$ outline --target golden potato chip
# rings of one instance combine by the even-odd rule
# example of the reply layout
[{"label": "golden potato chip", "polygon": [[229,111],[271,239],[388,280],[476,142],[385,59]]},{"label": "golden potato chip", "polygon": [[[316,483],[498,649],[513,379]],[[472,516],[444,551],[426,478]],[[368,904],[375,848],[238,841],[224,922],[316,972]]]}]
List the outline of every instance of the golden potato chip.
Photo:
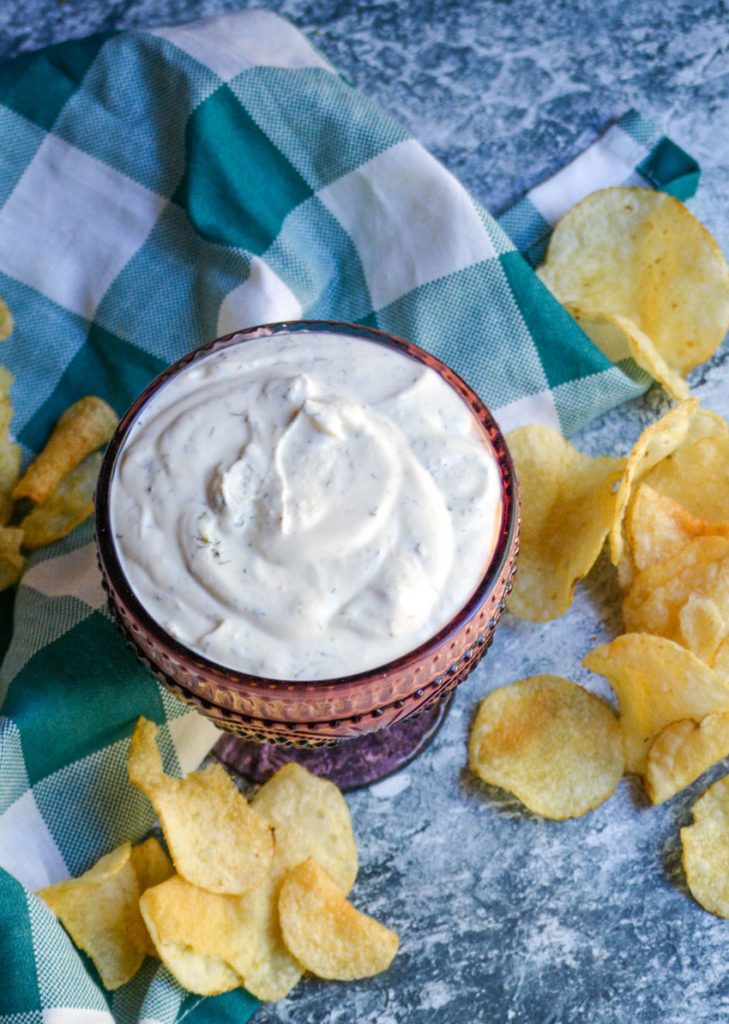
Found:
[{"label": "golden potato chip", "polygon": [[718,652],[729,631],[729,627],[719,606],[712,598],[695,594],[691,594],[686,602],[680,609],[678,616],[678,641],[712,667],[716,669],[716,660]]},{"label": "golden potato chip", "polygon": [[690,427],[699,409],[698,400],[689,399],[673,408],[643,431],[630,453],[617,493],[613,523],[610,528],[610,555],[612,563],[617,566],[622,562],[625,556],[624,517],[633,491],[651,469],[675,450],[686,438]]},{"label": "golden potato chip", "polygon": [[721,917],[729,917],[729,776],[724,776],[704,792],[692,806],[694,823],[680,830],[683,852],[683,865],[689,889],[698,903],[710,912]]},{"label": "golden potato chip", "polygon": [[116,428],[118,417],[112,408],[99,397],[88,396],[81,399],[68,408],[58,421],[46,445],[29,467],[13,490],[13,499],[27,498],[37,504],[45,502],[57,488],[62,479],[88,455],[98,449],[110,439]]},{"label": "golden potato chip", "polygon": [[616,692],[620,708],[620,722],[627,771],[645,774],[649,749],[655,737],[668,725],[679,720],[691,718],[698,721],[715,712],[729,711],[729,684],[692,653],[674,642],[665,638],[641,633],[628,633],[590,651],[583,660],[583,665],[590,670],[605,677]]},{"label": "golden potato chip", "polygon": [[716,673],[724,678],[729,680],[729,637],[721,642],[712,660],[712,667]]},{"label": "golden potato chip", "polygon": [[10,436],[10,426],[13,412],[9,394],[10,388],[13,382],[13,377],[4,367],[0,366],[0,526],[7,524],[11,517],[13,504],[12,499],[12,491],[18,480],[21,462],[21,451],[19,446],[12,443]]},{"label": "golden potato chip", "polygon": [[250,803],[275,826],[276,844],[270,874],[257,889],[240,897],[209,893],[175,877],[152,891],[156,902],[148,911],[163,942],[188,949],[227,964],[242,978],[246,988],[260,999],[275,1000],[286,996],[302,976],[303,968],[291,955],[283,941],[278,914],[278,895],[284,877],[291,868],[312,856],[322,863],[345,895],[353,883],[357,869],[357,856],[348,808],[340,791],[331,783],[312,775],[299,765],[289,764],[278,771],[257,793]]},{"label": "golden potato chip", "polygon": [[213,892],[241,894],[257,887],[266,878],[272,858],[274,842],[272,828],[262,816],[252,809],[221,765],[213,764],[180,780],[166,775],[156,740],[158,728],[153,722],[140,717],[129,747],[128,770],[130,781],[147,796],[156,811],[176,869],[186,880]]},{"label": "golden potato chip", "polygon": [[102,858],[88,871],[79,877],[42,889],[37,893],[57,916],[76,945],[90,956],[106,989],[113,990],[126,983],[141,966],[146,952],[146,932],[139,908],[139,889],[137,877],[131,858],[131,844],[127,842]]},{"label": "golden potato chip", "polygon": [[720,643],[729,632],[729,538],[714,536],[695,538],[682,547],[678,554],[641,572],[635,578],[623,602],[623,620],[627,632],[644,632],[667,637],[686,647],[710,664]]},{"label": "golden potato chip", "polygon": [[519,570],[510,599],[509,608],[516,616],[543,623],[561,615],[569,608],[575,583],[587,574],[598,557],[614,515],[615,499],[613,485],[623,471],[625,460],[614,458],[592,458],[579,452],[556,431],[548,427],[535,425],[517,429],[509,434],[507,440],[514,461],[522,507]]},{"label": "golden potato chip", "polygon": [[[174,874],[174,869],[170,860],[157,839],[152,836],[138,845],[131,848],[131,861],[137,877],[140,896],[149,888],[160,884]],[[145,954],[151,956],[157,956],[156,948],[151,938],[147,932],[146,937]]]},{"label": "golden potato chip", "polygon": [[718,536],[729,537],[729,523],[716,522],[712,523],[696,518],[674,499],[657,491],[646,483],[640,483],[628,508],[625,521],[627,540],[636,570],[641,571],[677,555],[688,542],[700,536]]},{"label": "golden potato chip", "polygon": [[94,492],[102,459],[101,454],[97,452],[88,456],[63,478],[54,492],[42,505],[36,505],[20,524],[25,534],[23,545],[29,551],[48,545],[65,536],[89,517],[94,512]]},{"label": "golden potato chip", "polygon": [[561,302],[579,306],[586,313],[622,317],[649,338],[658,354],[668,366],[682,374],[709,358],[721,343],[729,327],[729,266],[712,235],[680,201],[665,193],[648,189],[619,187],[594,192],[575,205],[556,226],[551,237],[542,278]]},{"label": "golden potato chip", "polygon": [[[141,899],[142,912],[160,957],[174,976],[187,988],[192,987],[180,970],[194,972],[201,987],[210,972],[215,986],[224,975],[223,966],[258,999],[274,1001],[287,995],[302,977],[303,969],[291,956],[283,941],[278,918],[277,900],[281,882],[281,868],[274,867],[275,874],[268,877],[256,890],[240,897],[208,892],[177,876],[148,891]],[[180,949],[202,958],[202,963],[179,958]],[[199,986],[193,990],[204,994]]]},{"label": "golden potato chip", "polygon": [[669,366],[657,350],[652,340],[631,321],[621,316],[585,311],[575,304],[565,303],[567,309],[592,341],[615,364],[629,357],[640,367],[664,387],[668,394],[678,401],[689,398],[689,386],[677,370]]},{"label": "golden potato chip", "polygon": [[358,867],[358,858],[348,805],[341,792],[336,785],[309,772],[298,764],[291,762],[280,769],[260,788],[251,801],[251,806],[274,826],[276,837],[276,860],[284,871],[313,855],[345,894],[349,892],[356,878]]},{"label": "golden potato chip", "polygon": [[9,308],[4,300],[0,299],[0,341],[6,340],[12,332],[14,327],[13,317]]},{"label": "golden potato chip", "polygon": [[484,781],[513,793],[532,811],[545,817],[559,819],[579,816],[598,806],[613,793],[623,773],[623,756],[620,731],[615,713],[606,702],[566,679],[540,674],[491,691],[481,702],[469,739],[469,768]]},{"label": "golden potato chip", "polygon": [[[227,926],[215,912],[232,898],[210,894],[191,885],[177,876],[173,876],[164,883],[146,890],[140,898],[140,911],[157,955],[183,988],[200,995],[215,995],[235,989],[243,984],[241,977],[228,965],[219,959],[196,952],[188,943],[169,939],[168,935],[190,934]],[[180,886],[184,889],[184,897],[179,900],[175,897]],[[201,895],[201,905],[194,907],[194,896]],[[190,919],[187,915],[196,911],[198,915]]]},{"label": "golden potato chip", "polygon": [[354,980],[373,976],[388,969],[399,947],[398,936],[379,922],[355,909],[323,868],[311,856],[289,872],[282,883],[278,903],[281,926],[285,943],[293,955],[307,970],[321,978],[336,980]]},{"label": "golden potato chip", "polygon": [[[684,442],[664,460],[657,464],[646,476],[646,483],[666,497],[678,503],[698,521],[719,526],[719,532],[726,535],[729,515],[729,431],[724,421],[702,410],[702,415],[697,419]],[[693,436],[699,427],[713,427],[716,423],[716,429],[711,435]]]},{"label": "golden potato chip", "polygon": [[23,530],[15,527],[0,526],[0,592],[17,583],[22,575],[25,565],[25,560],[20,551],[23,540]]},{"label": "golden potato chip", "polygon": [[144,893],[147,889],[160,884],[175,873],[171,862],[158,840],[154,837],[150,837],[140,844],[132,847],[131,854],[132,863],[137,875],[140,893]]},{"label": "golden potato chip", "polygon": [[698,723],[692,720],[682,720],[671,724],[661,731],[651,745],[644,780],[648,794],[654,804],[660,804],[685,788],[716,763],[729,755],[729,712],[719,712],[707,716]]}]

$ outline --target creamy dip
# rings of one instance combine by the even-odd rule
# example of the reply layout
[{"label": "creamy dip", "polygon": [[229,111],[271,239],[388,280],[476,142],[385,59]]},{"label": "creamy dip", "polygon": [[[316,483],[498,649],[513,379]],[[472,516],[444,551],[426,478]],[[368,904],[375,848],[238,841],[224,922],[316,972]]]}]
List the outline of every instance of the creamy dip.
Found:
[{"label": "creamy dip", "polygon": [[188,366],[159,390],[133,423],[116,463],[111,490],[111,524],[123,570],[144,609],[176,640],[222,666],[270,678],[316,680],[352,674],[384,664],[414,649],[446,624],[472,595],[493,553],[501,515],[500,475],[494,456],[467,405],[435,371],[395,349],[353,336],[298,332],[256,338],[212,354]]}]

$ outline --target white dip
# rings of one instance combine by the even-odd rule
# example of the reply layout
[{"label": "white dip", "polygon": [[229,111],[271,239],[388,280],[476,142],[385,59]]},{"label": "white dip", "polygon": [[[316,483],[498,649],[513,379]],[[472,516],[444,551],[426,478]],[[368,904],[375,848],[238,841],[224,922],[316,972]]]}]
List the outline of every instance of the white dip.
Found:
[{"label": "white dip", "polygon": [[310,332],[259,338],[218,352],[192,364],[167,383],[146,406],[132,426],[116,464],[111,491],[111,522],[122,567],[144,609],[174,638],[220,665],[271,678],[313,680],[352,674],[384,664],[414,649],[447,623],[476,589],[493,552],[501,515],[500,477],[495,459],[466,404],[436,372],[391,347],[349,336]]}]

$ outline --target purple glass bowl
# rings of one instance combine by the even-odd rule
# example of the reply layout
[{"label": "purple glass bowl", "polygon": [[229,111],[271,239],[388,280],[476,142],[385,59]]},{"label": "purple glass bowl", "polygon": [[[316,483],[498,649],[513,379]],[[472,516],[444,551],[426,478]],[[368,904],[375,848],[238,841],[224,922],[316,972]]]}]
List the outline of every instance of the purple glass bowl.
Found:
[{"label": "purple glass bowl", "polygon": [[[239,331],[201,346],[169,367],[148,386],[123,417],[109,445],[100,473],[96,497],[96,538],[102,581],[114,619],[143,664],[159,681],[222,728],[258,742],[297,747],[317,747],[375,732],[433,707],[464,680],[488,648],[511,588],[518,548],[519,512],[512,462],[502,434],[482,401],[449,367],[406,340],[361,325],[332,321],[300,321],[265,325]],[[409,653],[381,667],[340,678],[310,682],[267,679],[224,668],[177,642],[151,617],[134,594],[121,567],[110,525],[110,489],[116,460],[133,422],[161,387],[190,363],[228,346],[268,336],[300,331],[346,334],[391,347],[436,370],[466,403],[498,463],[502,487],[502,516],[493,557],[475,591],[458,613],[433,637]]]}]

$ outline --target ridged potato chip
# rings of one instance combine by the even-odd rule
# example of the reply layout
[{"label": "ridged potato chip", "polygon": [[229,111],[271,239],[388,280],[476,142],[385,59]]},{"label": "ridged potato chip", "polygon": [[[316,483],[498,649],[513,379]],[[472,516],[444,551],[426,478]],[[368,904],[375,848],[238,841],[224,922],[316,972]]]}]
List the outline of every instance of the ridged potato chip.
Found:
[{"label": "ridged potato chip", "polygon": [[628,633],[590,651],[583,660],[584,667],[606,678],[617,694],[620,708],[620,724],[627,770],[644,776],[650,747],[655,737],[667,726],[682,719],[700,720],[711,713],[729,711],[729,684],[692,653],[671,640],[643,633]]},{"label": "ridged potato chip", "polygon": [[180,780],[166,775],[156,740],[158,728],[153,722],[140,717],[131,740],[128,759],[128,772],[131,783],[146,795],[157,812],[176,870],[187,880],[213,892],[241,894],[256,888],[266,877],[272,860],[274,841],[272,828],[264,818],[250,807],[221,765],[213,764]]},{"label": "ridged potato chip", "polygon": [[707,716],[699,722],[684,720],[673,723],[662,730],[653,742],[650,748],[644,781],[648,795],[654,804],[662,803],[684,789],[716,763],[729,755],[729,712],[719,712]]},{"label": "ridged potato chip", "polygon": [[25,557],[20,553],[23,540],[23,530],[15,527],[0,526],[0,592],[16,584],[21,577],[25,566]]},{"label": "ridged potato chip", "polygon": [[[227,965],[241,977],[247,990],[262,1000],[283,999],[299,980],[304,970],[284,945],[278,915],[278,896],[283,879],[291,868],[312,856],[327,867],[328,873],[346,896],[357,872],[357,855],[347,804],[337,787],[292,763],[279,770],[258,792],[250,804],[275,827],[276,843],[270,874],[257,889],[239,898],[206,892],[177,877],[150,891],[142,900],[146,920],[152,920],[159,940],[167,946],[187,949]],[[170,958],[164,961],[175,974]],[[162,958],[165,949],[158,946]]]},{"label": "ridged potato chip", "polygon": [[624,522],[626,511],[634,490],[651,469],[673,452],[686,438],[691,424],[699,409],[699,402],[694,399],[689,399],[675,407],[643,431],[629,455],[617,493],[614,518],[610,530],[610,556],[613,564],[618,567],[626,556],[626,545],[624,533]]},{"label": "ridged potato chip", "polygon": [[[652,340],[631,321],[622,316],[584,311],[579,305],[565,303],[566,308],[596,346],[615,364],[629,357],[655,380],[660,383],[671,397],[679,401],[689,398],[689,386],[677,370],[668,365],[656,348]],[[549,275],[541,275],[545,283],[549,284]]]},{"label": "ridged potato chip", "polygon": [[10,436],[10,425],[13,413],[9,392],[14,378],[4,367],[0,366],[0,526],[7,524],[11,517],[13,505],[12,492],[18,480],[21,462],[21,451],[19,446],[12,443]]},{"label": "ridged potato chip", "polygon": [[53,494],[63,478],[87,456],[105,444],[113,434],[119,419],[112,408],[99,397],[88,396],[76,402],[65,411],[56,424],[46,445],[29,467],[13,490],[13,500],[26,499],[41,505]]},{"label": "ridged potato chip", "polygon": [[399,936],[379,922],[355,909],[327,873],[314,858],[309,858],[287,873],[280,890],[278,904],[281,926],[285,943],[292,954],[307,970],[321,978],[336,980],[354,980],[373,976],[389,968],[399,946]]},{"label": "ridged potato chip", "polygon": [[569,606],[576,581],[585,577],[597,559],[614,516],[616,498],[612,488],[625,467],[625,460],[617,458],[592,458],[579,452],[555,430],[545,426],[534,425],[513,430],[507,438],[515,466],[522,508],[519,567],[508,607],[514,614],[530,621],[545,622],[562,615]]},{"label": "ridged potato chip", "polygon": [[566,679],[540,674],[491,691],[481,702],[469,739],[469,768],[484,781],[513,793],[532,811],[545,817],[559,819],[579,816],[598,806],[613,793],[623,773],[623,756],[620,730],[615,713],[605,701]]},{"label": "ridged potato chip", "polygon": [[33,550],[47,545],[65,536],[92,515],[94,510],[94,492],[102,460],[101,454],[97,452],[88,456],[62,479],[55,491],[42,505],[36,505],[20,524],[25,534],[23,545],[27,550]]},{"label": "ridged potato chip", "polygon": [[131,857],[131,844],[127,842],[102,858],[88,871],[79,877],[42,889],[37,893],[57,916],[76,945],[90,956],[106,989],[113,990],[126,983],[140,967],[146,954],[147,936],[139,908],[139,885]]},{"label": "ridged potato chip", "polygon": [[[725,485],[729,477],[729,430],[724,420],[702,409],[685,441],[664,460],[657,464],[646,476],[646,482],[665,497],[673,499],[698,521],[719,526],[724,530],[729,522],[729,488]],[[696,431],[707,429],[712,431],[695,437]]]},{"label": "ridged potato chip", "polygon": [[636,571],[645,570],[678,554],[684,546],[697,537],[708,536],[729,537],[729,522],[707,522],[694,516],[674,499],[657,491],[646,483],[640,483],[628,508],[625,523],[628,544]]},{"label": "ridged potato chip", "polygon": [[682,828],[680,833],[683,850],[682,860],[688,886],[697,902],[707,910],[720,917],[729,918],[729,776],[724,776],[702,794],[692,807],[694,821],[692,825]]},{"label": "ridged potato chip", "polygon": [[242,985],[244,981],[230,966],[220,959],[197,952],[189,941],[178,941],[178,936],[200,936],[208,931],[226,927],[225,917],[216,912],[224,911],[228,901],[235,898],[210,894],[189,884],[175,874],[169,880],[144,892],[139,903],[141,914],[156,952],[160,959],[182,987],[196,994],[207,996],[230,991]]},{"label": "ridged potato chip", "polygon": [[701,659],[711,665],[719,645],[729,632],[729,538],[708,535],[694,539],[683,546],[677,554],[642,571],[634,579],[623,603],[623,619],[626,632],[645,632],[669,638],[693,651]]},{"label": "ridged potato chip", "polygon": [[678,638],[680,643],[716,670],[719,651],[729,632],[729,628],[722,610],[712,597],[691,594],[686,602],[680,609],[678,617]]},{"label": "ridged potato chip", "polygon": [[649,338],[659,357],[672,369],[683,375],[710,357],[720,345],[729,327],[729,266],[712,235],[679,200],[663,192],[648,189],[618,187],[594,192],[573,207],[554,228],[541,277],[561,302],[576,305],[587,314],[604,314],[623,318]]}]

